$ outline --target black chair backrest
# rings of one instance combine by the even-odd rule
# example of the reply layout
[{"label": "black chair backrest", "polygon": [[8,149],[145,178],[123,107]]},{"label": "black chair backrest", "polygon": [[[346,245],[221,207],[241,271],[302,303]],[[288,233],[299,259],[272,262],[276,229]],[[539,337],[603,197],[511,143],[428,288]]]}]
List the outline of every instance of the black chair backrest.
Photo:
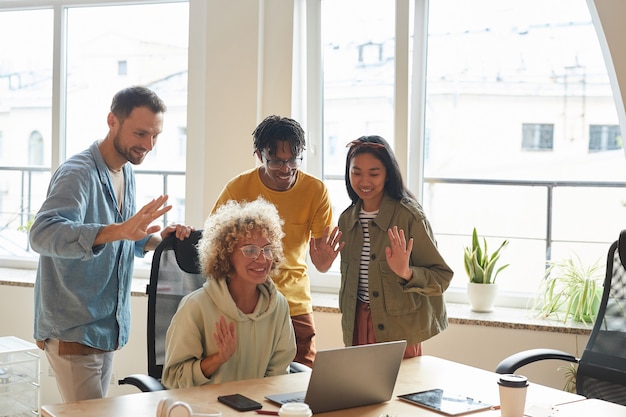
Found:
[{"label": "black chair backrest", "polygon": [[172,318],[178,307],[180,300],[186,295],[201,287],[206,280],[200,273],[196,245],[201,236],[202,230],[192,232],[190,237],[182,241],[171,235],[162,241],[154,251],[149,282],[147,289],[148,299],[148,319],[147,330],[148,362],[148,374],[157,379],[161,379],[165,355],[165,336]]},{"label": "black chair backrest", "polygon": [[576,378],[577,392],[589,398],[597,398],[621,404],[626,405],[626,269],[624,265],[626,258],[626,230],[624,230],[617,241],[612,244],[608,253],[605,279],[602,298],[597,317],[592,332],[579,362]]}]

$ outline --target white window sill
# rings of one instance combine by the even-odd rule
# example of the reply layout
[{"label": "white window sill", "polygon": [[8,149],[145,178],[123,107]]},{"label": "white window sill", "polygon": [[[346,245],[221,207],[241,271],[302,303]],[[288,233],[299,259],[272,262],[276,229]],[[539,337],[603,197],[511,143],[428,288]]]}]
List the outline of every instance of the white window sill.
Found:
[{"label": "white window sill", "polygon": [[[487,313],[472,312],[468,304],[456,302],[446,302],[449,322],[453,324],[466,325],[487,326],[512,329],[529,330],[586,335],[590,333],[592,326],[582,324],[542,318],[536,316],[534,312],[528,309],[496,306],[493,312]],[[35,278],[35,269],[0,268],[0,285],[33,287]],[[338,294],[332,293],[313,292],[314,310],[317,312],[339,314],[338,303]],[[134,278],[131,290],[134,297],[146,296],[146,286],[149,280],[145,278]]]}]

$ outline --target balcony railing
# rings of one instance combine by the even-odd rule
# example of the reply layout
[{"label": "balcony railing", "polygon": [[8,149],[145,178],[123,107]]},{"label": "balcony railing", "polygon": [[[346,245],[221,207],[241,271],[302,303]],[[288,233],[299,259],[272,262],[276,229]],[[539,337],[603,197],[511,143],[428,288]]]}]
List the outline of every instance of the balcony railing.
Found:
[{"label": "balcony railing", "polygon": [[[434,225],[438,241],[446,241],[458,249],[459,244],[467,243],[474,226],[478,227],[480,233],[488,238],[503,238],[536,243],[545,247],[545,262],[551,261],[555,244],[575,245],[582,251],[582,245],[595,246],[600,253],[604,245],[608,246],[616,238],[624,223],[619,221],[626,213],[622,199],[626,202],[626,182],[610,181],[564,181],[477,179],[426,177],[424,181],[424,196],[422,200],[427,216]],[[325,175],[325,181],[344,184],[344,175]],[[528,211],[510,209],[514,205],[523,204],[533,208]],[[513,227],[510,222],[532,223],[531,227]],[[594,195],[610,189],[617,190],[609,195]],[[590,205],[588,213],[581,214],[576,211]],[[573,233],[562,233],[564,228],[571,228]],[[486,225],[490,232],[484,232],[482,225]],[[488,216],[481,215],[481,211],[489,212]],[[515,189],[511,198],[506,197]],[[538,188],[546,192],[534,191]],[[343,186],[334,188],[343,190]]]},{"label": "balcony railing", "polygon": [[[8,256],[16,249],[8,250],[6,246],[19,244],[21,252],[29,252],[28,239],[14,239],[20,228],[27,228],[29,222],[45,197],[50,169],[43,167],[21,166],[0,166],[2,174],[0,182],[0,219],[0,255]],[[592,181],[548,181],[526,180],[500,180],[426,177],[424,181],[426,191],[430,187],[441,185],[453,187],[460,186],[470,194],[473,187],[516,187],[526,189],[539,187],[545,189],[545,201],[533,200],[532,205],[543,204],[544,208],[536,209],[545,217],[545,231],[536,239],[541,239],[545,247],[545,257],[548,262],[551,258],[554,241],[564,242],[554,238],[555,212],[555,191],[569,189],[581,190],[586,189],[620,189],[619,195],[626,195],[622,192],[626,187],[626,182]],[[144,170],[139,169],[135,170],[138,181],[142,178],[158,176],[160,181],[148,180],[153,193],[170,194],[170,180],[177,177],[184,178],[185,172],[178,170]],[[465,237],[472,231],[466,227],[449,230],[437,227],[436,231],[438,235],[446,236]],[[445,205],[456,205],[459,211],[467,210],[463,205],[468,201],[460,196],[454,201],[455,197],[441,199]],[[585,238],[570,241],[578,243],[609,243],[617,231],[611,230],[610,237],[601,240]],[[495,191],[489,199],[483,198],[474,203],[479,206],[497,203],[500,194]],[[326,176],[325,179],[331,181],[343,181],[343,176]],[[437,208],[430,212],[427,205],[427,213],[430,218],[437,218]],[[621,228],[619,219],[607,218],[607,222],[617,223],[614,227]],[[603,212],[589,213],[590,218],[604,216]],[[11,172],[16,176],[10,180],[11,184],[1,184],[9,178]],[[163,218],[163,224],[169,224],[168,212]],[[586,195],[579,195],[579,201],[584,202]],[[45,181],[37,174],[45,174]],[[507,238],[516,238],[516,236],[506,235]],[[442,191],[438,187],[437,194]],[[428,196],[423,199],[428,202]]]},{"label": "balcony railing", "polygon": [[[543,237],[545,244],[546,261],[551,260],[553,244],[555,243],[554,235],[555,213],[554,205],[556,189],[614,189],[626,189],[626,182],[592,181],[571,181],[511,180],[474,179],[452,178],[445,178],[426,177],[423,182],[430,185],[440,184],[453,185],[462,185],[470,187],[483,186],[522,187],[545,188],[545,234]],[[570,242],[583,243],[610,243],[618,236],[619,230],[615,230],[623,227],[624,222],[620,222],[619,219],[606,219],[610,222],[616,225],[610,229],[610,237],[605,241],[598,241],[582,239]],[[604,215],[602,211],[593,213],[589,213],[589,218],[600,217]],[[515,236],[506,235],[505,238],[514,238]],[[584,200],[585,196],[580,196],[580,200]],[[599,207],[603,202],[597,202]],[[582,225],[573,225],[573,227],[579,227]],[[466,236],[465,233],[457,236]],[[464,207],[458,207],[462,211]],[[496,194],[495,199],[499,198]]]},{"label": "balcony railing", "polygon": [[[31,253],[26,235],[23,231],[28,228],[32,217],[39,208],[45,197],[50,174],[50,168],[44,167],[22,166],[0,166],[0,218],[0,256],[27,256]],[[147,180],[155,189],[154,193],[169,194],[170,190],[170,179],[174,177],[184,177],[186,171],[176,170],[146,170],[136,169],[135,173],[138,182],[143,177],[159,177],[159,181]],[[169,224],[169,213],[166,213],[161,220],[163,225]]]}]

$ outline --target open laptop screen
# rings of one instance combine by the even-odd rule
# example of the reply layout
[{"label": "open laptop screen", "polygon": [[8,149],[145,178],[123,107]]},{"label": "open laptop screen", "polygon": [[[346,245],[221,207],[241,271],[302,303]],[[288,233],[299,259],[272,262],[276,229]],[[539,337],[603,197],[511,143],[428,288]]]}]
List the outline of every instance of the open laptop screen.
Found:
[{"label": "open laptop screen", "polygon": [[387,401],[391,398],[406,345],[406,341],[395,341],[319,351],[316,356],[308,387],[306,393],[299,392],[293,393],[269,395],[265,398],[280,405],[286,402],[304,402],[308,404],[313,413],[317,413],[355,407]]}]

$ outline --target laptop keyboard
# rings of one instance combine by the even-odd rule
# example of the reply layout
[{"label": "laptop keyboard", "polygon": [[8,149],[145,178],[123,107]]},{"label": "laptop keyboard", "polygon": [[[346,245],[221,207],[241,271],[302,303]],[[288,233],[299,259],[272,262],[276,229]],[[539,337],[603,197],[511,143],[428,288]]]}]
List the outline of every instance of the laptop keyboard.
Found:
[{"label": "laptop keyboard", "polygon": [[303,403],[305,398],[302,396],[297,396],[299,397],[294,397],[283,400],[283,403]]}]

